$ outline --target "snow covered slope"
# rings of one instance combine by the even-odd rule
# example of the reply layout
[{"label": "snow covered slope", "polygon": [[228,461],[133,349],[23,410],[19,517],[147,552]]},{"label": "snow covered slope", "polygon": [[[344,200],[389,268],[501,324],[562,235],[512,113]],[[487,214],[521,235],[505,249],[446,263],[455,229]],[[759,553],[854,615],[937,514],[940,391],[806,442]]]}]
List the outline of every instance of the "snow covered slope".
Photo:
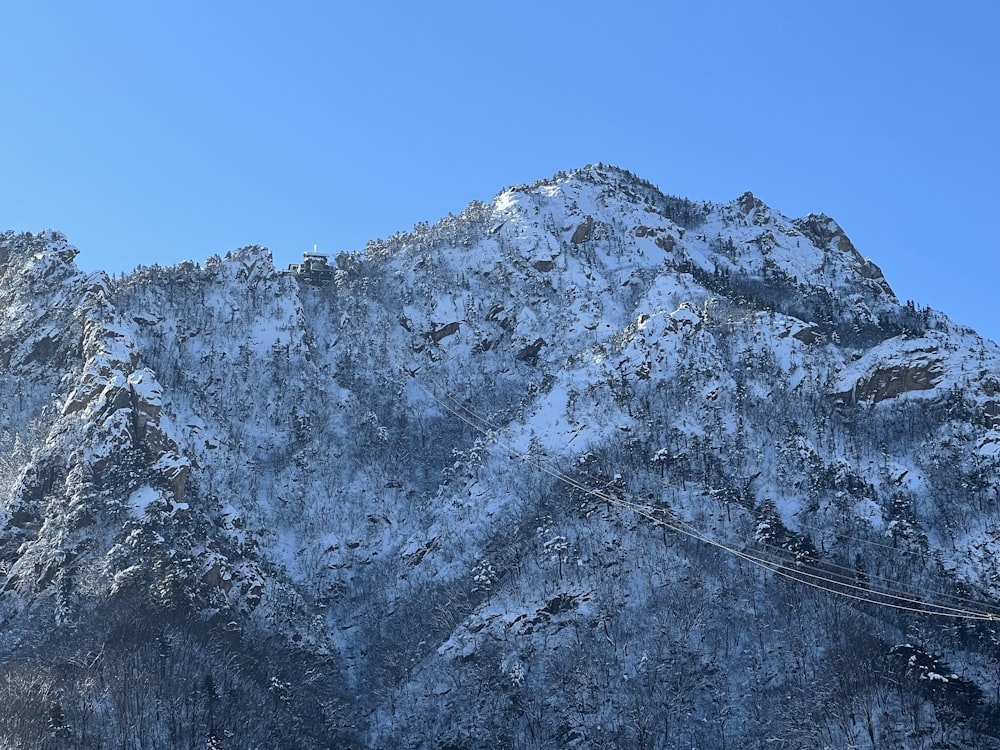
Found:
[{"label": "snow covered slope", "polygon": [[278,271],[264,248],[250,247],[204,263],[139,269],[120,280],[81,274],[62,235],[4,235],[0,247],[0,395],[7,407],[0,417],[0,563],[3,567],[0,648],[6,679],[0,734],[11,747],[164,746],[254,747],[748,747],[800,746],[1000,747],[1000,661],[993,620],[999,595],[1000,349],[941,314],[897,299],[880,271],[826,215],[789,220],[748,193],[725,205],[670,197],[626,171],[598,165],[504,192],[448,218],[331,258],[332,273]]}]

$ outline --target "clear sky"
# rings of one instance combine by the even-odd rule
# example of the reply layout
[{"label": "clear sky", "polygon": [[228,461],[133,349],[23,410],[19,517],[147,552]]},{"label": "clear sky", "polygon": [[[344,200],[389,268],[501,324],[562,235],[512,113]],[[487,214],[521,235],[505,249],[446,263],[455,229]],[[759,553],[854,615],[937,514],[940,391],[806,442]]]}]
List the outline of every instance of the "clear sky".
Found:
[{"label": "clear sky", "polygon": [[154,2],[40,0],[0,5],[0,230],[60,229],[81,249],[80,266],[117,272],[145,264],[198,260],[248,244],[268,245],[280,266],[296,260],[316,242],[322,253],[362,248],[367,240],[460,211],[471,199],[489,199],[502,188],[599,161],[626,167],[670,193],[697,199],[730,200],[748,189],[787,216],[823,211],[839,220],[860,251],[880,265],[900,298],[931,305],[997,341],[997,207],[1000,203],[1000,3],[990,0],[951,3],[910,1],[640,2],[360,2],[231,0]]}]

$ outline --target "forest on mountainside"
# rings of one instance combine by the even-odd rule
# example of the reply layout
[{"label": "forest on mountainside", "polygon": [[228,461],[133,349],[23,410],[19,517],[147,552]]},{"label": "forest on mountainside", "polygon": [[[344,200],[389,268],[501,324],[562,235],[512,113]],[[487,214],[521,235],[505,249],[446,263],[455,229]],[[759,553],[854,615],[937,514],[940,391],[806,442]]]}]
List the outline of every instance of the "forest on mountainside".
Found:
[{"label": "forest on mountainside", "polygon": [[897,299],[882,274],[827,216],[788,219],[748,194],[724,205],[673,198],[625,171],[599,165],[501,192],[493,201],[330,259],[322,272],[275,269],[266,248],[250,247],[200,263],[143,267],[118,279],[78,271],[69,242],[57,233],[0,237],[0,562],[0,743],[12,748],[599,748],[1000,747],[1000,651],[997,644],[1000,445],[1000,351],[939,312]]}]

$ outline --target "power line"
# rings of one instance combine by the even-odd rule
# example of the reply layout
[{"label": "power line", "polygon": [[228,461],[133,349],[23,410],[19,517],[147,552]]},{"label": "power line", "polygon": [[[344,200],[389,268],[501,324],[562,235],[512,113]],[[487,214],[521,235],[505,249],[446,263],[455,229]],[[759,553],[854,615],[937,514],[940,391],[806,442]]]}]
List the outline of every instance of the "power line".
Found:
[{"label": "power line", "polygon": [[[954,607],[905,595],[905,589],[910,588],[918,592],[922,589],[884,578],[873,577],[886,584],[885,589],[894,588],[896,592],[879,590],[835,578],[833,573],[798,560],[791,569],[784,561],[769,559],[761,554],[737,549],[707,535],[680,519],[667,520],[660,516],[665,510],[636,504],[586,485],[563,472],[549,462],[501,440],[498,434],[503,430],[457,400],[447,389],[442,389],[453,406],[446,404],[414,378],[415,384],[443,409],[525,462],[562,483],[608,504],[630,510],[662,527],[714,547],[789,580],[841,597],[888,608],[931,616],[990,621],[1000,619],[1000,615],[981,611],[989,605],[937,592],[941,596],[957,601],[966,601],[981,609]],[[788,554],[786,550],[755,541],[765,554],[770,547],[772,554]],[[830,563],[829,567],[850,570]]]}]

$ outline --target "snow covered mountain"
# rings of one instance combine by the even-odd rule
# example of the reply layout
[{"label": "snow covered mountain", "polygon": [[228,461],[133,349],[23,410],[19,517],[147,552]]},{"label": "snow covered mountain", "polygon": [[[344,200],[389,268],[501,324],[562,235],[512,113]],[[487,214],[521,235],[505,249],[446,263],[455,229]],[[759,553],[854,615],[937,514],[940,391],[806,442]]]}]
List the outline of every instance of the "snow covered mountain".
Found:
[{"label": "snow covered mountain", "polygon": [[1000,747],[1000,568],[1000,349],[933,310],[898,301],[882,274],[826,215],[789,220],[748,193],[728,204],[672,198],[626,171],[599,165],[503,192],[439,222],[369,244],[365,250],[278,271],[265,248],[251,247],[198,264],[143,268],[119,279],[79,272],[66,237],[54,232],[0,237],[0,742],[10,748],[349,748]]}]

